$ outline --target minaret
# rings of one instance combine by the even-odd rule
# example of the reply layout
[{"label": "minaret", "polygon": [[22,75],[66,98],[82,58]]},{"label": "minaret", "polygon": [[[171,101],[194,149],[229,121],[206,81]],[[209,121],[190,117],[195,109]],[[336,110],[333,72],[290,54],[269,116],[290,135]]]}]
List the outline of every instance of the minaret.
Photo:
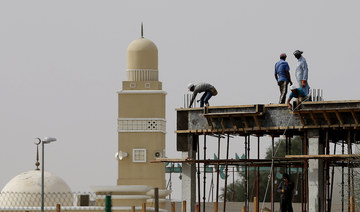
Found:
[{"label": "minaret", "polygon": [[140,38],[129,44],[127,51],[127,66],[126,81],[122,81],[122,89],[118,94],[118,176],[117,185],[147,185],[164,189],[166,184],[165,179],[165,166],[161,163],[149,163],[157,157],[163,157],[165,146],[165,133],[166,129],[165,110],[165,100],[166,92],[162,90],[162,84],[158,79],[158,50],[155,44],[150,40],[143,37],[143,33]]}]

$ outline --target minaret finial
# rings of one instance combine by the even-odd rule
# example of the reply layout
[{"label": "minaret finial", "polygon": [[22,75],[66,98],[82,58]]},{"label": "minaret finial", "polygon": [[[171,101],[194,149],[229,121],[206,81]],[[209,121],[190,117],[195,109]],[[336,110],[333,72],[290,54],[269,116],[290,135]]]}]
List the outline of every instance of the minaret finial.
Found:
[{"label": "minaret finial", "polygon": [[39,162],[39,154],[38,147],[41,142],[42,141],[38,138],[37,137],[38,141],[39,142],[33,142],[36,144],[37,148],[36,161],[35,166],[36,164],[36,169],[34,170],[40,170],[39,167],[40,163]]},{"label": "minaret finial", "polygon": [[141,38],[144,38],[143,33],[143,22],[141,22]]}]

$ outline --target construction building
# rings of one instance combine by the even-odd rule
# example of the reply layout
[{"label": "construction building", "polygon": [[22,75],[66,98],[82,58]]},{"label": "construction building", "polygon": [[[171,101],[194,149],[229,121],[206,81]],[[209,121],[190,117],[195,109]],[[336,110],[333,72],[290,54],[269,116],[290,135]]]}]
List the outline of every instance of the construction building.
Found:
[{"label": "construction building", "polygon": [[[352,168],[358,165],[359,155],[353,154],[353,145],[359,140],[360,101],[315,101],[311,102],[304,102],[291,110],[284,104],[256,105],[206,107],[207,108],[177,108],[177,150],[187,153],[187,159],[158,159],[157,161],[183,163],[182,172],[182,198],[188,202],[186,211],[195,211],[195,206],[201,211],[205,211],[205,194],[196,194],[196,190],[200,191],[200,173],[205,177],[205,173],[196,172],[196,170],[207,165],[226,165],[226,175],[230,166],[260,167],[271,167],[270,185],[271,203],[271,211],[275,211],[274,202],[275,187],[274,176],[274,167],[284,167],[288,168],[297,167],[301,168],[301,211],[315,212],[320,211],[331,211],[331,204],[332,196],[340,194],[333,194],[334,167],[341,167],[342,187],[341,191],[342,201],[342,211],[354,211],[354,184]],[[274,138],[281,136],[286,137],[286,157],[275,157],[271,159],[260,159],[259,155],[261,138],[266,135],[271,136],[273,156],[276,151],[274,147]],[[245,159],[229,159],[230,139],[236,136],[244,137],[245,147]],[[206,136],[213,136],[218,137],[218,152],[227,151],[226,158],[211,159],[206,157]],[[301,155],[291,155],[291,138],[299,135],[302,139]],[[259,191],[259,183],[257,183],[254,205],[255,211],[261,211],[259,207]],[[249,191],[245,189],[247,197],[243,211],[249,211],[249,203],[254,201],[249,196]],[[330,144],[340,144],[341,154],[337,154],[336,147],[334,152],[330,152]],[[219,173],[217,169],[216,203],[219,202]],[[254,150],[250,149],[250,142],[257,142],[258,149]],[[220,151],[220,142],[226,142],[227,149]],[[250,151],[258,151],[258,157],[250,158]],[[218,211],[226,211],[226,191],[225,194],[225,202]],[[250,135],[257,137],[257,141],[250,141]],[[199,143],[203,146],[203,150],[199,149]],[[206,183],[204,179],[203,184],[205,190]],[[225,178],[225,189],[227,183]],[[257,177],[259,180],[259,171]]]}]

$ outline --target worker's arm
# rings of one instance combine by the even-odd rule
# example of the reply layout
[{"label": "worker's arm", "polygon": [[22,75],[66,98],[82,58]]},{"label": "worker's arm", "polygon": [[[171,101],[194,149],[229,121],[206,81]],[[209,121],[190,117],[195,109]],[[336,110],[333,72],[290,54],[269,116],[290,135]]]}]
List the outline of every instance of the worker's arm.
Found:
[{"label": "worker's arm", "polygon": [[306,87],[307,81],[306,80],[302,80],[301,83],[302,83],[302,87]]},{"label": "worker's arm", "polygon": [[293,84],[291,80],[291,77],[289,71],[286,71],[287,79],[288,77],[290,85],[292,85]]},{"label": "worker's arm", "polygon": [[308,78],[308,67],[306,61],[303,61],[300,66],[302,70],[302,74],[301,85],[302,87],[306,87]]},{"label": "worker's arm", "polygon": [[196,97],[197,93],[197,92],[194,91],[192,97],[191,101],[190,102],[189,107],[190,109]]},{"label": "worker's arm", "polygon": [[288,108],[291,110],[292,108],[292,104],[290,102],[292,98],[293,97],[289,97],[287,101]]},{"label": "worker's arm", "polygon": [[282,186],[283,182],[281,181],[278,186],[277,188],[277,192],[281,193],[282,191]]}]

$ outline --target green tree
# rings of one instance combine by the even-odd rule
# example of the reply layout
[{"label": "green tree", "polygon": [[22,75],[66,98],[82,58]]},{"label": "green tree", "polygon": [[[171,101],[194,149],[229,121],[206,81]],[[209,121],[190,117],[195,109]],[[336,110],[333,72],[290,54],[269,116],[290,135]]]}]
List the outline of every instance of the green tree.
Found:
[{"label": "green tree", "polygon": [[[245,201],[246,197],[246,188],[245,167],[242,167],[239,172],[240,180],[237,180],[234,184],[232,183],[227,186],[227,195],[226,197],[227,201],[240,202]],[[271,201],[271,197],[270,193],[271,188],[270,181],[266,194],[265,192],[268,184],[270,172],[270,167],[260,167],[259,188],[259,200],[261,203],[264,199],[265,193],[266,195],[265,201],[267,202]],[[256,193],[257,169],[254,167],[249,167],[249,179],[248,183],[250,200],[252,200]],[[303,145],[301,137],[295,137],[291,139],[291,150],[290,154],[295,155],[299,155],[303,152],[301,150]],[[274,157],[284,157],[286,152],[286,139],[280,139],[274,143],[274,149],[276,153]],[[295,186],[297,181],[297,190],[300,190],[301,186],[301,182],[299,173],[291,173],[290,177]],[[274,172],[277,178],[281,178],[281,173],[285,173],[285,168],[275,168]],[[272,159],[272,147],[270,146],[266,151],[265,159]],[[294,202],[301,201],[301,195],[295,195]],[[281,194],[277,193],[276,196],[276,200],[279,200]],[[221,197],[224,198],[225,189],[223,188],[222,192]],[[280,179],[277,179],[278,184]]]}]

